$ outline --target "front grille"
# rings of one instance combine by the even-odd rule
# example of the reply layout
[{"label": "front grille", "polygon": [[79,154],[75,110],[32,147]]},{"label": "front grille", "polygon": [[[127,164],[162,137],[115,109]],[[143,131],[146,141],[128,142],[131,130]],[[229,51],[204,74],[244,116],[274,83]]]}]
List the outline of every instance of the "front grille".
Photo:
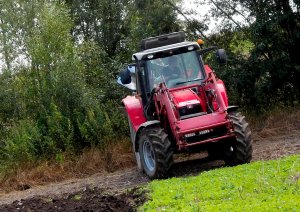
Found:
[{"label": "front grille", "polygon": [[225,135],[227,133],[227,129],[226,126],[222,126],[222,127],[215,128],[201,131],[193,133],[187,134],[185,135],[185,139],[187,143],[192,143],[201,141],[213,138],[216,138]]}]

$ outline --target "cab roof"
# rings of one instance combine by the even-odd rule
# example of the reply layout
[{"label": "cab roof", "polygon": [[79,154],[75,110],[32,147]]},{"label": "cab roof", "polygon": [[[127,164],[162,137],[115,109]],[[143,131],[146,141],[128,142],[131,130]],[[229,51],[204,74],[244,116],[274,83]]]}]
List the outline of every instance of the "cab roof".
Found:
[{"label": "cab roof", "polygon": [[133,54],[132,56],[132,60],[143,60],[152,55],[154,55],[158,53],[167,53],[169,52],[171,56],[172,54],[172,52],[184,48],[190,48],[189,51],[201,49],[198,43],[196,42],[192,42],[184,41],[186,42],[174,43],[176,44],[167,45],[149,49],[139,52]]}]

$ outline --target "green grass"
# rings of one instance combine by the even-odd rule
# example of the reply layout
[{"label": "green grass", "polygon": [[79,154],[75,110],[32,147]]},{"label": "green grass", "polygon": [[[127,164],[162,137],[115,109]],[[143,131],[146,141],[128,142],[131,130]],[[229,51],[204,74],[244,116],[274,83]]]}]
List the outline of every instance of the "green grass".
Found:
[{"label": "green grass", "polygon": [[183,178],[175,178],[164,180],[156,180],[151,182],[147,187],[150,191],[150,200],[138,209],[141,211],[300,211],[300,155],[293,155],[279,160],[269,161],[260,161],[234,167],[229,167],[203,172],[198,176]]}]

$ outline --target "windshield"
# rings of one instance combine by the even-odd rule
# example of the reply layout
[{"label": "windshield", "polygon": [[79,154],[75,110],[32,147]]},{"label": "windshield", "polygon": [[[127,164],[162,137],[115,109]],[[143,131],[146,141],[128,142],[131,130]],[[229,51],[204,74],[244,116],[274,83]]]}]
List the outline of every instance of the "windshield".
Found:
[{"label": "windshield", "polygon": [[146,60],[147,71],[149,79],[150,88],[151,90],[157,86],[160,82],[166,82],[166,87],[171,88],[178,86],[187,85],[204,79],[203,68],[200,66],[199,57],[195,51],[190,51],[192,52],[188,52],[176,55],[172,55],[168,57],[159,58],[151,60]]}]

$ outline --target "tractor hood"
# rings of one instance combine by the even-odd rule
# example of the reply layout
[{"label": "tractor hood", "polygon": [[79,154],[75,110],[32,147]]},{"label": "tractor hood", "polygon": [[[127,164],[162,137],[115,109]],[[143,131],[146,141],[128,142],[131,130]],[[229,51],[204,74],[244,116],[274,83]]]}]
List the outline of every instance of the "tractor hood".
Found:
[{"label": "tractor hood", "polygon": [[180,118],[183,119],[193,117],[197,115],[199,115],[204,112],[204,108],[202,104],[201,100],[199,97],[193,90],[189,89],[183,89],[185,90],[180,90],[172,91],[171,94],[173,101],[173,102],[179,113]]},{"label": "tractor hood", "polygon": [[175,105],[179,108],[180,107],[186,106],[194,104],[200,104],[200,99],[195,92],[190,89],[183,89],[185,90],[181,90],[173,91],[171,95],[173,96],[173,100]]}]

